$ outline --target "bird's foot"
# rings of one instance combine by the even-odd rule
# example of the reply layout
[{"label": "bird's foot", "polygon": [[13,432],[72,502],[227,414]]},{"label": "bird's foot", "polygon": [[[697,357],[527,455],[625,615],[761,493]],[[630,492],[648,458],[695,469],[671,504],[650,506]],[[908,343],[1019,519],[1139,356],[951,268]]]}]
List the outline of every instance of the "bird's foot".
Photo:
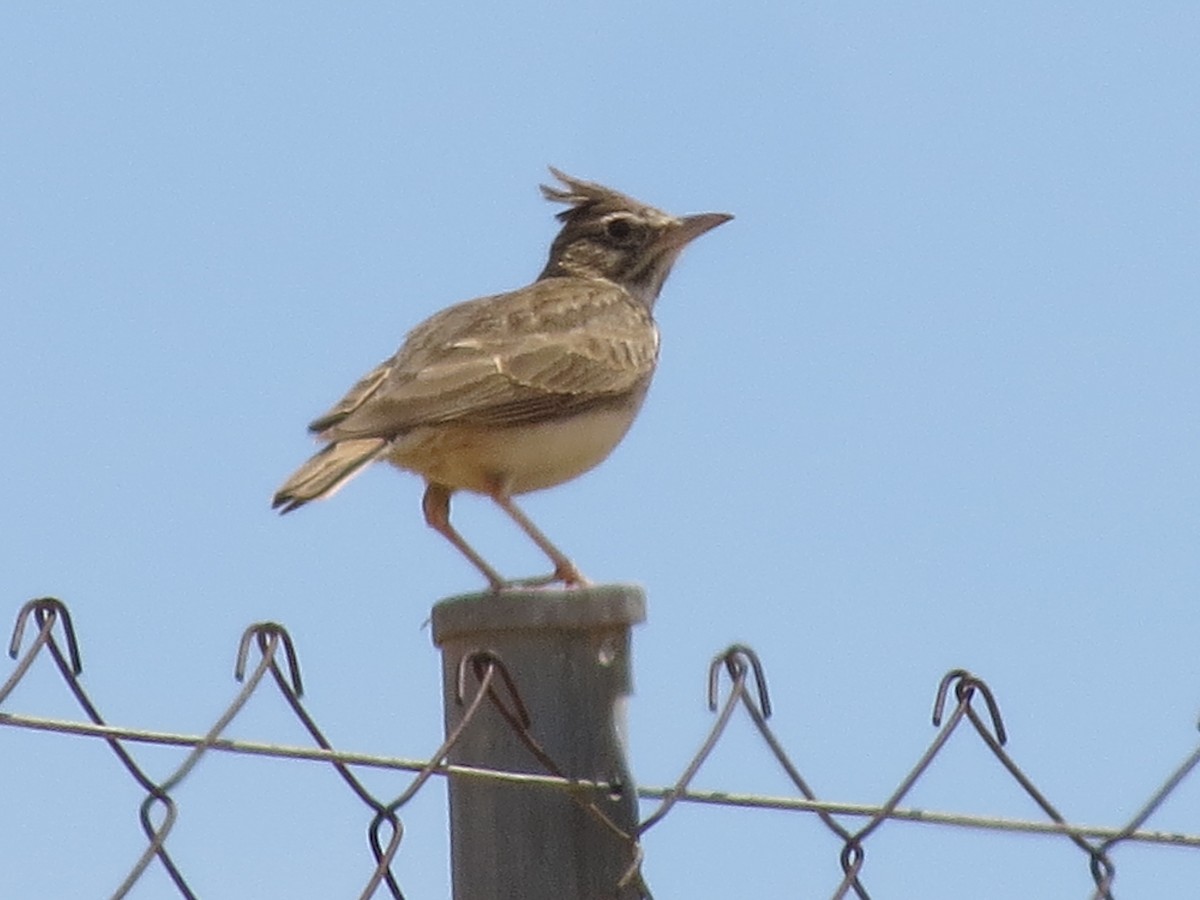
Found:
[{"label": "bird's foot", "polygon": [[565,587],[589,587],[591,583],[573,564],[569,563],[558,565],[553,573],[546,575],[505,581],[491,585],[493,591],[499,591],[507,589],[520,589],[544,587],[561,582]]}]

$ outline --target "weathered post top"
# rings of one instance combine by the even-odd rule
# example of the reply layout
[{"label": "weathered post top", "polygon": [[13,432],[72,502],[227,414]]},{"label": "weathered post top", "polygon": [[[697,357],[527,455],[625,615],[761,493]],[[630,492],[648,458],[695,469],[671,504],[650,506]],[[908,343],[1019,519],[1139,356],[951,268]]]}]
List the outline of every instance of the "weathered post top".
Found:
[{"label": "weathered post top", "polygon": [[640,587],[633,585],[597,585],[586,588],[509,590],[499,593],[484,592],[459,595],[438,602],[432,610],[432,633],[434,643],[439,646],[466,635],[492,631],[552,630],[558,629],[579,630],[638,624],[645,620],[645,595]]}]

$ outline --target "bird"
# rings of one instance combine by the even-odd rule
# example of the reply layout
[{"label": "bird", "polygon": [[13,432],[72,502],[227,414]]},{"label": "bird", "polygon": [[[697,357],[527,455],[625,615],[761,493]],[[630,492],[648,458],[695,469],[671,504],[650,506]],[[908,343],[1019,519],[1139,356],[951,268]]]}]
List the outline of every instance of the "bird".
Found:
[{"label": "bird", "polygon": [[[656,300],[682,249],[697,237],[734,218],[725,212],[676,217],[601,184],[581,180],[549,167],[558,184],[540,186],[545,199],[567,206],[555,216],[562,223],[540,276],[526,287],[449,306],[412,328],[395,354],[362,377],[336,405],[309,425],[309,431],[326,445],[291,475],[273,496],[272,507],[286,514],[315,499],[328,497],[371,463],[382,460],[425,479],[422,509],[426,523],[450,542],[483,575],[492,591],[560,583],[569,588],[591,583],[514,502],[514,497],[567,482],[600,464],[624,437],[644,402],[659,357],[659,332],[653,314]],[[553,563],[551,575],[507,580],[470,545],[450,522],[450,500],[457,490],[489,496]]]}]

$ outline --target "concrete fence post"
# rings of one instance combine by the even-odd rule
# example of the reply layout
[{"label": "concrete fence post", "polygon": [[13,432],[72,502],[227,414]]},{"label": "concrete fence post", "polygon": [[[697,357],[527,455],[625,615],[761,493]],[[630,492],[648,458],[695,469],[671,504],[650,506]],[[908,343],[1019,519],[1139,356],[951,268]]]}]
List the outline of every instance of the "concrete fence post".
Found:
[{"label": "concrete fence post", "polygon": [[[448,735],[466,711],[456,698],[461,661],[480,651],[489,651],[502,660],[528,710],[533,737],[567,777],[620,785],[619,791],[584,794],[625,834],[632,834],[638,821],[637,796],[626,758],[624,706],[631,689],[631,627],[645,619],[645,596],[639,587],[621,585],[599,585],[566,590],[534,589],[456,596],[435,604],[432,615],[433,640],[442,651],[445,724]],[[564,792],[550,787],[449,777],[451,848],[454,900],[584,900],[640,897],[636,882],[619,891],[615,885],[633,860],[631,845]],[[451,763],[518,772],[548,774],[497,710],[486,702],[449,754]],[[470,697],[479,680],[469,673],[466,694]]]}]

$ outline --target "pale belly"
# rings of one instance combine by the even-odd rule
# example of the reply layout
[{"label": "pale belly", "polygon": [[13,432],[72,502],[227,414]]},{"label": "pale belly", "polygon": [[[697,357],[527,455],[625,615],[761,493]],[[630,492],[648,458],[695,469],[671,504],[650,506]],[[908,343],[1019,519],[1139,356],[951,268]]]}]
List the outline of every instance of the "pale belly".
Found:
[{"label": "pale belly", "polygon": [[627,432],[637,412],[635,408],[598,410],[563,421],[534,425],[484,429],[459,426],[420,427],[394,441],[386,459],[393,464],[455,489],[486,493],[502,488],[515,495],[550,487],[572,479],[595,467],[607,457]]}]

